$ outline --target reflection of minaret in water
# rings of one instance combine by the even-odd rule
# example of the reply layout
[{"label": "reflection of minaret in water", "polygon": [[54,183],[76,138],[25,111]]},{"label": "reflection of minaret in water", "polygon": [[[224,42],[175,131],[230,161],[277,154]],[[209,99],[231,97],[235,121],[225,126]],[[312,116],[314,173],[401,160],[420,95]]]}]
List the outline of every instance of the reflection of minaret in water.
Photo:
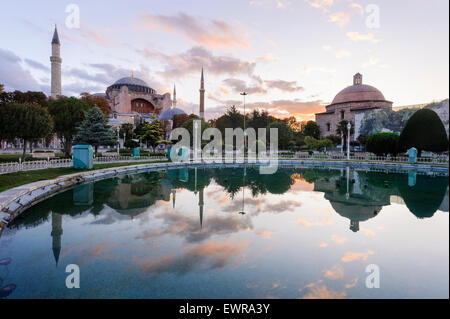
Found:
[{"label": "reflection of minaret in water", "polygon": [[199,207],[200,223],[201,228],[202,228],[203,218],[203,210],[204,202],[203,197],[204,193],[204,189],[202,188],[199,193],[199,204],[198,202]]},{"label": "reflection of minaret in water", "polygon": [[52,230],[51,235],[53,240],[52,241],[52,246],[53,254],[55,259],[56,265],[57,267],[58,263],[61,249],[61,237],[63,233],[62,226],[62,215],[57,213],[52,213]]},{"label": "reflection of minaret in water", "polygon": [[172,196],[173,208],[175,208],[176,194],[176,189],[174,189],[176,188],[172,189]]}]

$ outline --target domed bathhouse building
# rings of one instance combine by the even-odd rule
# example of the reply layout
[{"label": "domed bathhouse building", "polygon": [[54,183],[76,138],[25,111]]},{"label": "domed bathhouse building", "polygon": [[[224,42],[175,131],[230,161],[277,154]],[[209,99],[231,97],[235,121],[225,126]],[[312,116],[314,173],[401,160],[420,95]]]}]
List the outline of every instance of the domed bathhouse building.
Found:
[{"label": "domed bathhouse building", "polygon": [[370,110],[383,109],[392,109],[393,102],[386,100],[383,94],[375,87],[362,83],[362,75],[358,73],[353,76],[353,85],[349,86],[342,90],[336,95],[331,104],[326,106],[326,111],[315,115],[316,119],[316,122],[320,128],[322,137],[336,134],[336,130],[340,122],[343,120],[351,121],[355,126],[354,138],[356,139],[359,135],[359,129],[361,121],[364,117],[364,113]]},{"label": "domed bathhouse building", "polygon": [[172,104],[171,93],[159,94],[144,81],[140,79],[136,78],[132,75],[131,77],[125,77],[118,80],[113,84],[107,88],[105,97],[108,100],[109,106],[113,114],[113,119],[109,123],[115,126],[127,123],[135,125],[144,122],[149,122],[154,117],[158,117],[163,110],[169,108]]}]

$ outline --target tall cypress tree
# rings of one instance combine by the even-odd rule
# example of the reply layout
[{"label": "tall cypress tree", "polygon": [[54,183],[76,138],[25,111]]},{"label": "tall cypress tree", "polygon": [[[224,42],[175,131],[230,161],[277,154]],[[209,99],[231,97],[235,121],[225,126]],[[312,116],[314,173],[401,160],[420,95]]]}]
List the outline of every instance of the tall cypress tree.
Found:
[{"label": "tall cypress tree", "polygon": [[95,149],[96,154],[99,146],[117,145],[117,140],[116,133],[112,129],[110,125],[108,125],[107,120],[104,116],[101,110],[97,107],[94,107],[85,113],[85,118],[78,129],[78,133],[74,139],[74,144],[88,145],[92,145]]}]

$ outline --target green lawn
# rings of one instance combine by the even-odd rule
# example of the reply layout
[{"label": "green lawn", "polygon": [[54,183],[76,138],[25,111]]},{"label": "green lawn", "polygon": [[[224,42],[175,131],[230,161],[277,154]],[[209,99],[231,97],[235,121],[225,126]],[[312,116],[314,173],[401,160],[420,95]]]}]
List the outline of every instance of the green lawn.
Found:
[{"label": "green lawn", "polygon": [[[71,167],[66,167],[62,168],[52,168],[40,170],[26,171],[17,172],[6,174],[0,175],[0,192],[19,186],[38,181],[53,179],[59,176],[71,174],[79,172],[88,171],[86,170],[75,169]],[[119,163],[95,164],[93,169],[99,169],[117,167],[135,165],[142,164],[159,163],[163,163],[166,161],[150,161],[146,162],[135,163],[137,162]]]}]

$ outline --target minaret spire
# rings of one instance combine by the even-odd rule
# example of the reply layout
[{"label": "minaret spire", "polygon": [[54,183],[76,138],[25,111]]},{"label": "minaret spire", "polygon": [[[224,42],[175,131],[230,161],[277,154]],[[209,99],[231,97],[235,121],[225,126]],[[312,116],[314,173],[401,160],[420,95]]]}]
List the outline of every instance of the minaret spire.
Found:
[{"label": "minaret spire", "polygon": [[61,46],[57,30],[56,24],[55,27],[53,37],[51,43],[52,50],[52,54],[50,58],[51,64],[51,97],[55,99],[61,96],[61,68],[62,60],[60,56],[60,48]]},{"label": "minaret spire", "polygon": [[176,108],[177,103],[176,92],[176,85],[174,84],[173,96],[172,107],[172,108]]},{"label": "minaret spire", "polygon": [[204,197],[204,192],[203,194],[204,189],[202,187],[199,193],[199,204],[198,202],[199,207],[200,225],[202,229],[203,221],[203,215]]},{"label": "minaret spire", "polygon": [[200,94],[199,114],[200,119],[204,119],[204,97],[205,93],[204,82],[204,71],[202,66],[201,77],[201,79]]},{"label": "minaret spire", "polygon": [[62,215],[57,213],[52,212],[51,217],[52,215],[52,230],[51,234],[52,238],[52,249],[56,265],[57,266],[58,266],[59,256],[60,258],[61,246],[61,237],[63,233],[62,224]]}]

